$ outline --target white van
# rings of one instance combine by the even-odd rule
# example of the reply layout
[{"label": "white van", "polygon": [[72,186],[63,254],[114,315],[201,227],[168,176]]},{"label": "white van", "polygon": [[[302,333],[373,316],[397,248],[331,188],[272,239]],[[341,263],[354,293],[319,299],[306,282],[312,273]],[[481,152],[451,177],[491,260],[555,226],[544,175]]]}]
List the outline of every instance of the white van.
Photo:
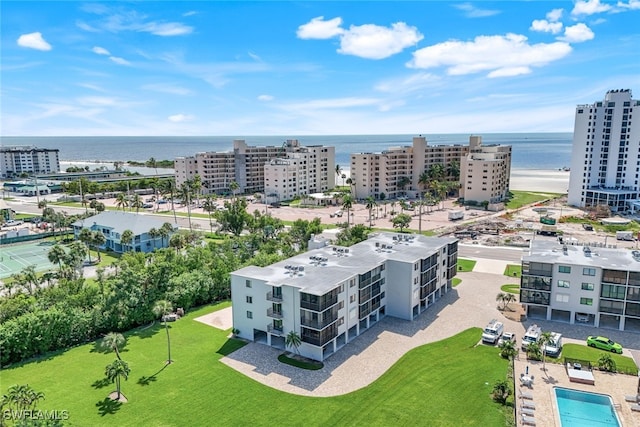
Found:
[{"label": "white van", "polygon": [[482,338],[483,343],[489,343],[495,345],[503,333],[504,328],[503,323],[499,322],[494,319],[485,327],[483,331]]},{"label": "white van", "polygon": [[536,324],[532,324],[527,330],[521,342],[521,347],[523,351],[526,351],[530,343],[534,343],[537,342],[542,332],[541,328]]},{"label": "white van", "polygon": [[562,334],[554,332],[552,332],[551,342],[544,346],[544,353],[549,356],[554,357],[558,357],[562,350]]}]

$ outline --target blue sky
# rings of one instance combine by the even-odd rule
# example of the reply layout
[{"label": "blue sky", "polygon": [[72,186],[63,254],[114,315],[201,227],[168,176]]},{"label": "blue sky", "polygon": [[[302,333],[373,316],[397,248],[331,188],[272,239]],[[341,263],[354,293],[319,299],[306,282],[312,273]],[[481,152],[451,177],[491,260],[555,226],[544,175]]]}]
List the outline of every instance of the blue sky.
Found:
[{"label": "blue sky", "polygon": [[631,89],[640,94],[640,0],[592,1],[522,1],[472,2],[436,1],[281,2],[263,1],[59,2],[1,1],[1,76],[0,84],[1,134],[6,136],[125,135],[278,135],[463,133],[572,131],[576,105],[601,100],[608,89]]}]

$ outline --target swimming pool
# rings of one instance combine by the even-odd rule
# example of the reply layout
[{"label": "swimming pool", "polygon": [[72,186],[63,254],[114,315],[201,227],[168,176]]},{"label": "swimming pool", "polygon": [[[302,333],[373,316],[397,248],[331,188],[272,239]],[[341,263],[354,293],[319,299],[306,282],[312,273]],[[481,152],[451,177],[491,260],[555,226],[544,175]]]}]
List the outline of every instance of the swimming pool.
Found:
[{"label": "swimming pool", "polygon": [[560,421],[562,427],[622,427],[615,410],[611,397],[607,395],[581,391],[559,387],[555,387],[555,394]]}]

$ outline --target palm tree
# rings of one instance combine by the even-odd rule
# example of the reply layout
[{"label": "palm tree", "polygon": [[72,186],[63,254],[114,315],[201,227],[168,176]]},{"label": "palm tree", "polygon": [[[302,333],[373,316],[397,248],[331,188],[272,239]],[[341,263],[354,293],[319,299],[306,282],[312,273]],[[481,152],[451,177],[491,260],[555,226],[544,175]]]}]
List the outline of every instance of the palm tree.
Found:
[{"label": "palm tree", "polygon": [[155,170],[155,174],[158,175],[157,167],[158,165],[156,160],[154,157],[150,157],[148,161],[147,159],[146,165],[147,167],[156,169]]},{"label": "palm tree", "polygon": [[503,340],[499,345],[500,352],[500,356],[506,359],[511,359],[515,357],[518,353],[518,348],[513,340]]},{"label": "palm tree", "polygon": [[143,207],[144,203],[142,198],[139,194],[135,194],[131,202],[130,207],[136,209],[136,213],[139,213],[139,209]]},{"label": "palm tree", "polygon": [[505,380],[501,380],[496,382],[493,388],[492,392],[493,400],[504,405],[507,401],[507,399],[512,393],[509,383]]},{"label": "palm tree", "polygon": [[198,206],[200,205],[200,196],[202,188],[202,180],[200,176],[201,175],[196,174],[191,181],[191,189],[192,193],[194,193],[196,197],[196,201]]},{"label": "palm tree", "polygon": [[190,230],[192,230],[191,215],[191,190],[192,188],[191,181],[187,180],[187,181],[183,183],[180,187],[179,191],[179,195],[182,199],[184,204],[186,202],[189,227]]},{"label": "palm tree", "polygon": [[215,199],[213,195],[207,195],[205,198],[203,205],[203,209],[208,213],[211,233],[213,233],[212,212],[216,211],[216,206]]},{"label": "palm tree", "polygon": [[239,184],[235,181],[231,181],[231,182],[229,185],[229,189],[235,200],[236,194],[236,192],[239,188]]},{"label": "palm tree", "polygon": [[176,250],[176,254],[178,254],[181,248],[182,249],[185,245],[185,240],[183,235],[181,234],[174,234],[169,241],[169,246],[175,248]]},{"label": "palm tree", "polygon": [[172,363],[171,357],[170,340],[168,325],[168,315],[172,312],[173,308],[171,302],[166,300],[160,300],[155,303],[153,310],[155,315],[160,317],[163,320],[166,332],[167,338],[168,350],[168,354],[167,365]]},{"label": "palm tree", "polygon": [[426,191],[428,187],[431,180],[429,175],[427,171],[425,170],[419,175],[418,184],[420,184],[423,188]]},{"label": "palm tree", "polygon": [[35,408],[39,400],[44,400],[44,394],[41,392],[37,392],[27,384],[21,385],[16,384],[9,387],[7,394],[3,397],[3,401],[10,402],[14,404],[17,411],[21,412]]},{"label": "palm tree", "polygon": [[431,164],[427,172],[431,179],[434,180],[442,180],[445,176],[445,169],[443,165],[438,163],[436,164]]},{"label": "palm tree", "polygon": [[377,205],[377,204],[373,196],[369,196],[366,200],[366,206],[365,206],[369,211],[369,215],[370,229],[372,226],[372,214],[373,208],[374,210]]},{"label": "palm tree", "polygon": [[93,245],[97,253],[98,259],[98,263],[102,261],[101,260],[100,246],[103,246],[106,242],[106,238],[102,232],[95,230],[94,232],[93,230],[91,241],[90,239],[90,244]]},{"label": "palm tree", "polygon": [[159,230],[155,228],[151,228],[148,232],[149,237],[153,240],[153,247],[154,249],[156,245],[156,239],[161,236],[161,234]]},{"label": "palm tree", "polygon": [[346,210],[347,216],[347,227],[349,226],[350,222],[350,210],[353,206],[353,202],[352,198],[350,194],[346,194],[343,196],[342,203],[342,208]]},{"label": "palm tree", "polygon": [[67,254],[61,245],[57,244],[51,248],[47,254],[47,257],[50,262],[54,264],[57,264],[60,269],[62,266],[62,262]]},{"label": "palm tree", "polygon": [[459,181],[460,175],[460,164],[458,160],[453,160],[447,165],[446,170],[446,172],[447,176],[453,179],[453,181]]},{"label": "palm tree", "polygon": [[121,334],[116,332],[109,332],[102,340],[101,345],[104,349],[111,350],[115,351],[118,360],[122,360],[119,351],[119,347],[125,345],[126,341],[125,337]]},{"label": "palm tree", "polygon": [[167,222],[165,222],[158,231],[163,241],[163,248],[165,245],[165,239],[174,231],[174,227],[171,223]]},{"label": "palm tree", "polygon": [[116,199],[115,204],[117,208],[122,208],[122,209],[124,213],[125,208],[128,207],[129,203],[127,195],[123,192],[122,192],[117,195]]},{"label": "palm tree", "polygon": [[90,229],[86,228],[83,228],[80,233],[79,236],[79,240],[84,243],[87,247],[87,252],[90,265],[91,263],[91,258],[90,253],[92,237],[92,233]]},{"label": "palm tree", "polygon": [[134,235],[132,230],[126,229],[128,230],[124,230],[121,236],[120,241],[123,246],[128,247],[131,249],[130,247],[133,242]]},{"label": "palm tree", "polygon": [[504,299],[505,307],[504,306],[505,310],[509,305],[511,303],[516,301],[516,296],[510,293],[507,293]]},{"label": "palm tree", "polygon": [[502,292],[501,292],[497,294],[496,299],[497,302],[502,304],[501,310],[504,310],[505,306],[505,299],[507,298],[507,294]]},{"label": "palm tree", "polygon": [[297,332],[296,332],[292,330],[286,335],[285,339],[285,343],[286,347],[293,347],[298,355],[299,355],[299,347],[302,343],[301,339]]},{"label": "palm tree", "polygon": [[397,187],[398,187],[404,192],[405,187],[411,183],[411,181],[409,177],[405,176],[398,178]]},{"label": "palm tree", "polygon": [[335,173],[338,178],[340,178],[342,175],[342,171],[343,171],[340,165],[338,164],[336,164],[335,169]]},{"label": "palm tree", "polygon": [[116,400],[120,400],[121,396],[121,377],[127,380],[130,370],[128,363],[120,359],[115,359],[111,364],[106,366],[105,371],[105,375],[112,383],[115,382],[116,384],[117,398]]},{"label": "palm tree", "polygon": [[546,372],[545,362],[546,356],[545,346],[552,343],[553,341],[553,335],[552,333],[547,331],[548,332],[543,332],[540,336],[538,340],[538,344],[542,352],[543,370],[544,371]]}]

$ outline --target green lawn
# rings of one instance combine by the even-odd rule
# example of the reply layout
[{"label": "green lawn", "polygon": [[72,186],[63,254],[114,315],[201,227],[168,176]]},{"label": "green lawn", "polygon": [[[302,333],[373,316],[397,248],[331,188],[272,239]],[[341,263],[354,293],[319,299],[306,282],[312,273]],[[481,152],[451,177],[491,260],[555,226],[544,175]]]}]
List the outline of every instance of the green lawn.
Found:
[{"label": "green lawn", "polygon": [[452,287],[455,287],[459,285],[462,281],[460,278],[454,277],[452,280]]},{"label": "green lawn", "polygon": [[519,295],[520,291],[520,285],[518,284],[506,284],[501,286],[501,291],[513,294]]},{"label": "green lawn", "polygon": [[475,266],[477,261],[473,260],[466,259],[460,258],[459,257],[457,261],[458,267],[458,271],[461,272],[471,272]]},{"label": "green lawn", "polygon": [[[563,347],[561,357],[558,361],[562,362],[562,358],[567,358],[585,360],[590,361],[593,366],[597,366],[598,360],[603,353],[609,353],[602,350],[578,344],[565,344]],[[638,369],[633,359],[629,357],[611,353],[609,352],[616,363],[617,368],[619,372],[630,373],[628,374],[637,375]]]},{"label": "green lawn", "polygon": [[511,264],[507,265],[503,274],[506,276],[513,277],[521,277],[521,265],[519,264]]},{"label": "green lawn", "polygon": [[554,198],[561,196],[562,195],[558,193],[554,193],[532,192],[511,190],[509,200],[506,205],[506,209],[517,209],[524,206],[537,202]]},{"label": "green lawn", "polygon": [[228,333],[194,321],[194,317],[213,311],[206,306],[171,324],[172,364],[164,368],[166,356],[166,336],[160,325],[127,333],[128,342],[121,355],[131,366],[130,379],[122,384],[122,390],[130,402],[119,405],[105,399],[114,388],[112,384],[104,384],[104,368],[116,356],[99,352],[94,344],[87,344],[2,371],[2,394],[12,384],[28,384],[36,390],[44,392],[46,398],[37,408],[43,410],[69,410],[69,426],[114,426],[235,425],[239,426],[296,425],[366,425],[370,426],[411,425],[422,420],[432,426],[503,426],[510,410],[491,401],[490,394],[494,383],[506,377],[507,361],[499,357],[494,346],[475,346],[482,334],[479,328],[467,330],[452,338],[415,349],[406,355],[378,380],[369,386],[344,396],[325,398],[315,398],[292,395],[261,385],[219,362],[219,358],[243,345],[238,341],[225,338]]}]

